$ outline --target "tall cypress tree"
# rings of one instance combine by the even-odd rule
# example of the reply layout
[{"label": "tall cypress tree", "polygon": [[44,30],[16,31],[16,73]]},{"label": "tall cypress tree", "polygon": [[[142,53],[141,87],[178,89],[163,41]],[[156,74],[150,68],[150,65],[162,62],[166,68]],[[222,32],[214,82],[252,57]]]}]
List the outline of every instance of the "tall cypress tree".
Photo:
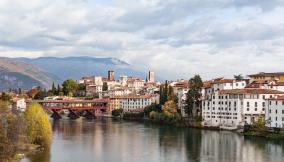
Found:
[{"label": "tall cypress tree", "polygon": [[57,91],[56,95],[60,95],[61,89],[60,85],[58,83],[57,87]]},{"label": "tall cypress tree", "polygon": [[168,99],[168,81],[166,80],[164,87],[164,96],[163,94],[164,98],[164,102],[166,102]]},{"label": "tall cypress tree", "polygon": [[55,83],[53,82],[51,91],[53,95],[56,95],[57,89],[56,91]]}]

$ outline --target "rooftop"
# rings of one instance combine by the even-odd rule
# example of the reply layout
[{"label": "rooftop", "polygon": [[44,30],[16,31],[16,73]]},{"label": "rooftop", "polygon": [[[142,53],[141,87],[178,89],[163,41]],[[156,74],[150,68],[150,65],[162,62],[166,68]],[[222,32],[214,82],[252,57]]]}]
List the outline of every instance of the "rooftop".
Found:
[{"label": "rooftop", "polygon": [[251,88],[246,88],[242,89],[237,89],[225,90],[221,90],[219,91],[221,95],[222,94],[284,94],[284,92],[282,91],[267,89]]},{"label": "rooftop", "polygon": [[270,98],[266,99],[269,100],[284,100],[284,95],[280,95],[282,96],[277,96]]},{"label": "rooftop", "polygon": [[273,76],[284,75],[284,72],[279,72],[269,73],[261,72],[257,74],[252,74],[247,76],[251,77],[264,76]]}]

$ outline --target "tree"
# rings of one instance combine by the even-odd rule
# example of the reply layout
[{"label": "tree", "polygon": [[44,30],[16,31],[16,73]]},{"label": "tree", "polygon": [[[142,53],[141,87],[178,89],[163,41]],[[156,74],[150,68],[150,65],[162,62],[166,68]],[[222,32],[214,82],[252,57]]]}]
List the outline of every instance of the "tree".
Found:
[{"label": "tree", "polygon": [[169,102],[171,100],[174,101],[176,103],[178,103],[178,98],[176,94],[175,94],[172,86],[169,86],[168,89],[168,96],[167,94],[168,98],[167,96]]},{"label": "tree", "polygon": [[265,128],[265,120],[263,116],[259,115],[256,122],[254,122],[252,126],[257,129],[262,130],[266,129]]},{"label": "tree", "polygon": [[164,87],[163,93],[164,91],[163,98],[164,102],[168,101],[168,81],[166,80]]},{"label": "tree", "polygon": [[168,101],[165,103],[163,108],[162,111],[168,118],[172,118],[178,113],[177,111],[177,107],[176,103],[172,100]]},{"label": "tree", "polygon": [[112,110],[112,115],[116,117],[116,116],[120,116],[123,112],[123,109],[116,109]]},{"label": "tree", "polygon": [[57,86],[57,95],[59,95],[61,91],[61,88],[59,84]]},{"label": "tree", "polygon": [[55,88],[55,83],[53,82],[51,91],[52,95],[56,95],[57,91],[56,86]]},{"label": "tree", "polygon": [[193,111],[191,111],[195,108],[200,106],[201,104],[201,92],[203,84],[201,77],[199,75],[195,75],[194,77],[189,80],[189,84],[190,88],[187,94],[186,105],[186,110],[189,116],[192,116]]},{"label": "tree", "polygon": [[102,92],[103,91],[107,91],[108,89],[108,87],[107,82],[103,82]]},{"label": "tree", "polygon": [[49,96],[53,94],[47,92],[46,89],[42,89],[44,90],[40,89],[38,93],[34,96],[34,99],[41,100],[45,99],[44,98]]},{"label": "tree", "polygon": [[23,136],[23,127],[25,125],[22,116],[17,116],[11,113],[10,109],[9,108],[9,102],[7,101],[2,101],[1,99],[0,104],[0,159],[4,161],[6,160],[8,161],[12,160],[10,158],[14,156],[16,152],[18,141],[19,143],[20,137],[21,136]]},{"label": "tree", "polygon": [[64,95],[73,96],[75,93],[77,89],[78,91],[78,86],[77,82],[71,79],[68,79],[64,81],[62,85],[63,89],[63,93]]},{"label": "tree", "polygon": [[28,92],[28,96],[34,99],[35,96],[38,92],[39,94],[39,92],[41,88],[39,87],[34,87]]},{"label": "tree", "polygon": [[50,145],[52,134],[51,123],[50,125],[49,119],[47,114],[43,109],[38,103],[32,103],[28,108],[25,113],[24,116],[27,123],[27,132],[28,138],[31,143],[37,144],[48,148]]},{"label": "tree", "polygon": [[170,89],[170,86],[168,85],[168,81],[166,81],[165,84],[160,86],[160,105],[164,105],[165,102],[169,100],[170,95],[173,93],[173,89]]},{"label": "tree", "polygon": [[4,92],[3,92],[1,96],[1,100],[4,101],[10,101],[12,98],[10,95]]},{"label": "tree", "polygon": [[144,110],[144,114],[147,116],[149,116],[150,112],[153,111],[157,112],[161,112],[161,106],[155,103],[153,103],[150,105],[145,107]]},{"label": "tree", "polygon": [[241,75],[243,74],[238,74],[240,75],[234,75],[234,78],[239,81],[239,80],[243,80],[245,78]]}]

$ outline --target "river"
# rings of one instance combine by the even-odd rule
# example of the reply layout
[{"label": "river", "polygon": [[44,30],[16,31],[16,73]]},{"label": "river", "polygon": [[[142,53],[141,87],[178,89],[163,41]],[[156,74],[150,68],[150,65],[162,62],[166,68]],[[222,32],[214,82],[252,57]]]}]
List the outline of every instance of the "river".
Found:
[{"label": "river", "polygon": [[100,118],[90,121],[82,119],[76,120],[68,120],[52,121],[53,131],[53,140],[50,150],[39,154],[27,156],[20,162],[284,162],[284,141],[267,140],[262,138],[257,138],[253,137],[247,138],[232,132],[224,131],[212,131],[187,128],[177,128],[169,126],[161,126],[156,124],[133,122],[118,120],[107,118]]}]

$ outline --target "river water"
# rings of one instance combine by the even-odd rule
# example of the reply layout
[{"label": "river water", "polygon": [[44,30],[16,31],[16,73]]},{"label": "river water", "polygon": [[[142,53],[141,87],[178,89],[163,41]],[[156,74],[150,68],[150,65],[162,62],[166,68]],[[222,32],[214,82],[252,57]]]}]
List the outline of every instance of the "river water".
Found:
[{"label": "river water", "polygon": [[75,121],[69,120],[52,121],[53,131],[53,141],[50,150],[36,155],[30,155],[20,162],[284,162],[284,141],[276,140],[268,140],[254,137],[246,138],[238,134],[226,131],[212,131],[187,128],[177,128],[169,126],[162,126],[154,124],[124,121],[107,118],[99,118],[91,121],[80,119]]}]

